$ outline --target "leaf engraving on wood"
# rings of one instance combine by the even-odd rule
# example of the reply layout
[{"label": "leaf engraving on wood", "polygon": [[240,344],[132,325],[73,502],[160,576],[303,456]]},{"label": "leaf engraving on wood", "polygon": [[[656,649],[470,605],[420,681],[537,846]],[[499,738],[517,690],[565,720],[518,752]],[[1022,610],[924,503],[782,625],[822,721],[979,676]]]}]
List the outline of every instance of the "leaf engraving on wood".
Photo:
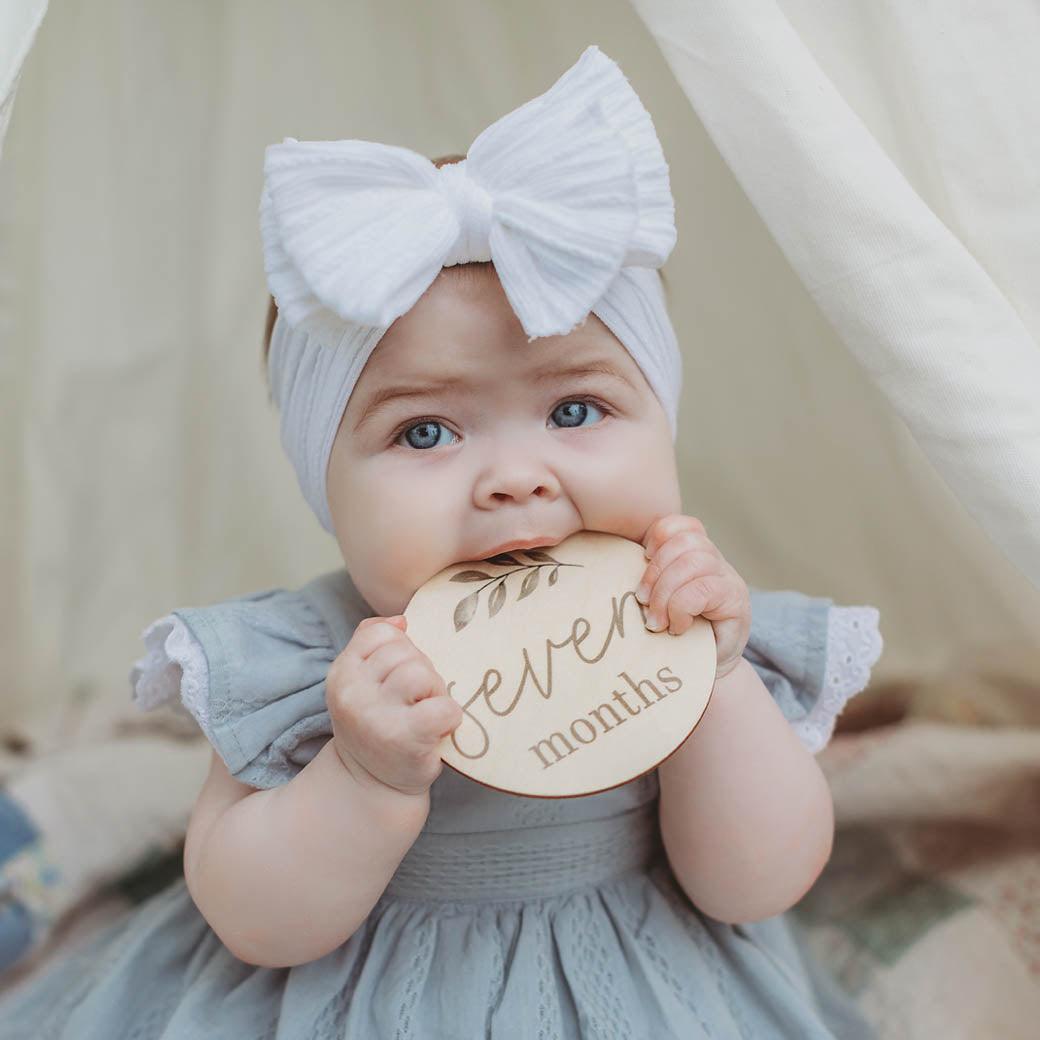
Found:
[{"label": "leaf engraving on wood", "polygon": [[489,617],[493,617],[500,610],[502,605],[505,600],[505,581],[503,578],[494,589],[489,598]]},{"label": "leaf engraving on wood", "polygon": [[557,586],[560,567],[580,567],[585,565],[559,561],[548,553],[538,549],[526,549],[521,553],[537,563],[526,563],[512,552],[500,553],[488,558],[482,562],[505,566],[510,565],[514,568],[504,574],[492,575],[481,570],[467,569],[454,574],[449,580],[461,582],[484,582],[480,587],[460,600],[455,606],[453,620],[456,633],[465,627],[475,616],[480,594],[488,585],[496,584],[488,599],[488,617],[492,618],[499,614],[506,600],[506,580],[510,574],[526,571],[516,600],[522,599],[535,592],[539,584],[541,568],[552,565],[547,583],[548,587]]}]

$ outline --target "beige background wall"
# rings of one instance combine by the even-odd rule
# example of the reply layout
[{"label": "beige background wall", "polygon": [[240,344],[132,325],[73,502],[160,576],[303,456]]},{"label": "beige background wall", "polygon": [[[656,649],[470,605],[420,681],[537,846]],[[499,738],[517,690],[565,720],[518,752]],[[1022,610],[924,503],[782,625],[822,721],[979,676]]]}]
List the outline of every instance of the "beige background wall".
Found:
[{"label": "beige background wall", "polygon": [[[977,648],[991,647],[995,661],[1039,640],[1040,594],[1018,573],[960,506],[813,304],[705,133],[637,15],[625,1],[298,4],[68,0],[50,8],[24,70],[0,163],[0,646],[4,715],[25,717],[83,696],[125,700],[142,627],[169,609],[304,580],[339,563],[335,545],[309,513],[280,445],[259,362],[266,299],[257,220],[263,147],[277,139],[358,137],[402,145],[428,155],[463,150],[489,122],[549,87],[592,41],[621,64],[654,118],[671,168],[680,241],[666,269],[686,371],[678,447],[686,511],[702,518],[717,544],[753,586],[790,588],[880,608],[886,648],[874,678],[932,673]],[[787,3],[845,95],[924,198],[986,253],[987,227],[963,225],[973,210],[953,188],[972,183],[972,168],[948,164],[899,79],[915,60],[876,33],[852,33],[831,4]]]}]

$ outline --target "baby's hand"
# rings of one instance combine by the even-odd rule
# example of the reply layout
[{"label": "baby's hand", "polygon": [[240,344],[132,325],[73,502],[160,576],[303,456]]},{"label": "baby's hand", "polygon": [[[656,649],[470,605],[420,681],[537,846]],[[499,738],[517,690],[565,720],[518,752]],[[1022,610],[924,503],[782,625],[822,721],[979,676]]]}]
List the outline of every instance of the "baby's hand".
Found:
[{"label": "baby's hand", "polygon": [[739,663],[750,632],[751,612],[750,597],[746,584],[709,539],[700,519],[672,513],[655,521],[646,532],[644,546],[649,563],[636,593],[637,600],[649,606],[648,627],[657,632],[667,627],[672,634],[679,635],[689,629],[695,617],[701,614],[712,623],[715,634],[717,653],[716,679],[724,676]]},{"label": "baby's hand", "polygon": [[372,617],[361,620],[344,650],[333,660],[326,678],[326,700],[332,722],[335,746],[344,765],[361,783],[379,783],[407,794],[424,794],[443,768],[438,749],[441,740],[462,722],[463,710],[451,697],[427,655],[421,652],[404,632],[407,622],[402,614],[392,618]]}]

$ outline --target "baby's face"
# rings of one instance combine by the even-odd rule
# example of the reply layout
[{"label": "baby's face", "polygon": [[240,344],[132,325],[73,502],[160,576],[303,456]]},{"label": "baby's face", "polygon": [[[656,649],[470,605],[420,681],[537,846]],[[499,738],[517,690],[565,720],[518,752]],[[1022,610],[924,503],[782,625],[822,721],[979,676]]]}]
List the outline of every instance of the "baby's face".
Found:
[{"label": "baby's face", "polygon": [[[636,363],[597,315],[566,336],[540,338],[529,343],[492,267],[465,270],[446,268],[417,303],[388,329],[366,364],[348,402],[332,448],[327,477],[329,505],[336,537],[354,584],[377,615],[402,613],[416,589],[453,562],[483,559],[504,542],[532,538],[550,546],[583,529],[613,533],[641,543],[654,519],[682,510],[673,446],[667,416]],[[377,398],[402,387],[417,392],[378,403]],[[569,372],[592,365],[609,371]]]}]

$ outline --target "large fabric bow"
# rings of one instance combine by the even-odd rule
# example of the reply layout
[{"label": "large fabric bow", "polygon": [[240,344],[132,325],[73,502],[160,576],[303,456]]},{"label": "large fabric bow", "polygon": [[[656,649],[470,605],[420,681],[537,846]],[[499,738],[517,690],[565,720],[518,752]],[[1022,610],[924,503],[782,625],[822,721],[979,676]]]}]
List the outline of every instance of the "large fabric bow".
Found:
[{"label": "large fabric bow", "polygon": [[437,168],[428,158],[406,148],[361,140],[301,141],[291,138],[266,147],[260,220],[268,285],[283,317],[291,325],[321,333],[341,321],[387,327],[417,301],[443,267],[474,260],[492,260],[504,290],[529,339],[569,332],[583,321],[623,266],[660,267],[675,245],[674,207],[666,162],[648,112],[616,63],[592,44],[550,89],[494,122],[473,141],[465,160]]}]

